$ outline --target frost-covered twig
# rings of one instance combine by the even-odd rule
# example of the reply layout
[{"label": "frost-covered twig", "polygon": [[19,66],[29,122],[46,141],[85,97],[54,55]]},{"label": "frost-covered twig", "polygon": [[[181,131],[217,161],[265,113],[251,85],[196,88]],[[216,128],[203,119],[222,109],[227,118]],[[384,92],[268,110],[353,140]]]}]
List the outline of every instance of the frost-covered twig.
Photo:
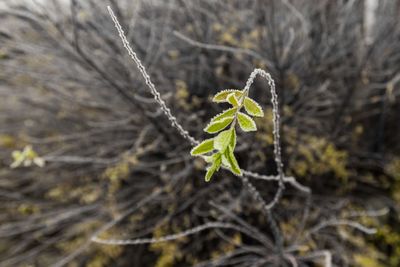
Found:
[{"label": "frost-covered twig", "polygon": [[147,244],[163,242],[170,241],[182,238],[209,229],[233,229],[242,232],[241,228],[233,224],[227,223],[214,222],[210,222],[175,234],[167,235],[162,237],[156,238],[148,238],[128,239],[124,240],[120,239],[102,239],[97,236],[91,239],[92,241],[103,244],[110,245],[134,245]]},{"label": "frost-covered twig", "polygon": [[107,6],[108,10],[117,30],[125,48],[130,56],[136,64],[146,83],[154,97],[154,98],[160,106],[163,111],[166,115],[171,123],[172,127],[173,127],[179,131],[179,133],[193,145],[199,143],[185,130],[183,128],[177,121],[176,117],[173,116],[170,109],[166,105],[160,94],[156,89],[149,76],[145,68],[136,54],[131,48],[128,40],[127,40],[123,30],[121,26],[113,12],[110,6]]},{"label": "frost-covered twig", "polygon": [[[286,183],[290,184],[297,189],[305,193],[309,194],[311,193],[311,189],[301,184],[293,177],[289,176],[285,176],[283,179],[284,183]],[[243,174],[251,178],[268,181],[277,181],[279,180],[279,176],[269,175],[271,176],[265,175],[263,175],[249,171],[245,170],[242,170]]]},{"label": "frost-covered twig", "polygon": [[[267,80],[269,86],[271,91],[271,99],[273,115],[273,119],[274,155],[278,173],[278,179],[279,187],[272,201],[268,205],[263,199],[257,189],[253,186],[245,175],[238,176],[250,193],[252,197],[262,205],[275,239],[280,257],[283,258],[283,239],[278,227],[272,215],[271,210],[278,202],[284,189],[284,178],[283,165],[281,157],[280,136],[279,130],[280,124],[280,120],[277,94],[274,81],[268,73],[261,69],[255,69],[250,75],[243,91],[248,91],[253,83],[257,75],[259,75]],[[170,121],[173,127],[186,139],[193,145],[198,144],[198,141],[191,136],[177,121],[177,120],[172,114],[170,110],[162,99],[159,92],[156,89],[140,60],[130,46],[118,21],[111,8],[107,8],[117,29],[124,46],[139,69],[156,101]],[[122,240],[101,240],[97,237],[92,240],[106,244],[116,244],[120,245],[139,244],[159,242],[171,240],[192,234],[212,227],[214,228],[218,225],[224,228],[225,223],[220,225],[216,223],[214,224],[207,224],[176,234],[157,239],[152,238],[148,239]]]},{"label": "frost-covered twig", "polygon": [[356,229],[366,234],[367,234],[371,235],[376,233],[378,231],[374,228],[369,228],[364,226],[356,221],[339,219],[333,219],[331,220],[325,221],[323,222],[311,229],[309,233],[312,234],[317,232],[324,228],[331,226],[348,226]]},{"label": "frost-covered twig", "polygon": [[[277,105],[277,96],[274,82],[270,75],[261,69],[255,69],[250,76],[246,84],[245,88],[249,89],[257,74],[261,75],[262,77],[266,78],[271,88],[272,97],[271,100],[273,105],[274,117],[274,145],[275,159],[277,162],[278,171],[279,189],[274,199],[279,197],[283,188],[283,183],[288,182],[298,189],[305,192],[310,192],[310,189],[298,183],[293,177],[285,178],[283,174],[283,167],[280,154],[279,135],[279,115],[276,111],[278,110]],[[177,121],[176,117],[173,116],[170,110],[162,99],[159,92],[156,89],[144,67],[134,51],[132,49],[128,41],[125,36],[122,28],[111,8],[108,5],[108,10],[125,48],[138,67],[156,101],[160,106],[165,115],[166,115],[175,129],[186,139],[193,145],[199,142],[189,134]],[[264,176],[244,170],[242,170],[244,174],[252,178],[268,180]]]},{"label": "frost-covered twig", "polygon": [[[237,175],[241,180],[250,194],[257,202],[261,203],[277,245],[277,252],[283,261],[283,238],[277,225],[272,215],[271,210],[279,201],[283,193],[285,178],[283,170],[283,164],[281,156],[280,138],[280,134],[279,130],[280,126],[279,104],[274,81],[270,74],[261,69],[255,69],[250,75],[243,90],[248,92],[258,74],[266,80],[270,88],[273,117],[274,157],[277,166],[278,176],[278,190],[270,203],[266,203],[259,192],[251,183],[246,176],[259,178],[263,176],[243,170],[243,175]],[[178,123],[176,118],[172,114],[170,110],[162,99],[159,92],[156,89],[140,60],[130,46],[128,41],[125,36],[121,26],[110,7],[107,8],[115,24],[124,46],[131,57],[135,62],[146,82],[151,92],[163,111],[170,121],[172,126],[186,139],[193,145],[200,143],[195,139]],[[184,236],[192,232],[190,230],[164,238],[160,240],[151,239],[137,240],[107,240],[103,242],[119,244],[132,244],[167,241],[177,237]],[[289,180],[298,189],[305,192],[310,193],[312,190],[300,185],[294,178]],[[97,238],[95,241],[99,241]]]},{"label": "frost-covered twig", "polygon": [[[255,69],[250,75],[249,79],[247,80],[246,85],[244,89],[248,91],[253,83],[256,76],[259,75],[267,80],[268,84],[270,88],[273,117],[273,128],[274,146],[274,150],[275,162],[276,162],[279,179],[279,186],[277,191],[271,203],[267,205],[263,205],[265,209],[270,209],[274,207],[278,202],[281,196],[284,189],[284,179],[283,164],[281,156],[280,135],[280,120],[278,98],[277,94],[274,81],[270,75],[270,74],[261,69]],[[241,179],[245,182],[247,181]]]},{"label": "frost-covered twig", "polygon": [[237,47],[233,47],[222,45],[218,45],[202,43],[194,40],[186,36],[179,32],[175,31],[172,33],[178,38],[194,46],[196,46],[202,48],[211,50],[215,50],[233,53],[241,53],[246,54],[263,61],[268,64],[269,63],[266,59],[256,52],[252,50]]}]

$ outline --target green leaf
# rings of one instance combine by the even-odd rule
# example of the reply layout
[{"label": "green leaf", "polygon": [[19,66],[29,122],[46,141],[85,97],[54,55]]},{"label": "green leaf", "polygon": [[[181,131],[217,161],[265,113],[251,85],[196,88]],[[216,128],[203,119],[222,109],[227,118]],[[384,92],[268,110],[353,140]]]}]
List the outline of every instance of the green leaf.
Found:
[{"label": "green leaf", "polygon": [[15,150],[17,151],[13,151],[12,154],[13,159],[16,160],[23,159],[23,155],[22,152]]},{"label": "green leaf", "polygon": [[237,108],[235,107],[228,109],[217,115],[212,118],[210,123],[211,123],[224,118],[234,116],[235,112],[236,114]]},{"label": "green leaf", "polygon": [[192,156],[204,154],[210,152],[214,149],[214,139],[209,139],[205,140],[193,148],[190,153],[191,153]]},{"label": "green leaf", "polygon": [[214,96],[212,101],[218,103],[222,102],[226,102],[229,100],[227,99],[229,94],[234,93],[237,98],[239,98],[244,93],[240,90],[232,89],[226,89],[228,90],[223,90],[218,93]]},{"label": "green leaf", "polygon": [[232,93],[228,95],[227,99],[230,104],[234,107],[238,107],[239,105],[238,99],[236,98],[235,93]]},{"label": "green leaf", "polygon": [[245,97],[244,101],[244,105],[245,109],[248,113],[249,114],[253,116],[259,117],[263,117],[264,115],[263,111],[259,104],[252,99],[248,97]]},{"label": "green leaf", "polygon": [[238,115],[238,119],[239,125],[243,131],[248,132],[252,131],[256,131],[257,130],[256,125],[253,119],[249,116],[243,113],[239,112]]},{"label": "green leaf", "polygon": [[222,157],[222,165],[227,168],[231,169],[231,167],[230,163],[228,159],[225,155],[225,153],[223,153],[221,159]]},{"label": "green leaf", "polygon": [[231,140],[229,146],[233,147],[232,148],[232,150],[234,150],[236,146],[237,138],[235,129],[233,129],[233,134],[232,132]]},{"label": "green leaf", "polygon": [[213,174],[215,173],[216,169],[214,166],[215,165],[211,165],[208,169],[207,167],[207,171],[205,177],[205,181],[208,182],[209,182]]},{"label": "green leaf", "polygon": [[230,129],[223,131],[217,135],[214,139],[214,147],[218,150],[222,152],[225,151],[231,141],[231,138],[233,134],[233,129]]},{"label": "green leaf", "polygon": [[202,156],[203,159],[208,163],[214,162],[220,155],[220,154],[218,151],[217,153],[213,154],[210,156]]},{"label": "green leaf", "polygon": [[238,175],[242,175],[241,170],[235,157],[233,151],[231,147],[229,146],[225,152],[224,155],[227,159],[230,165],[230,168],[233,173]]},{"label": "green leaf", "polygon": [[216,133],[222,130],[228,126],[232,121],[234,117],[232,115],[231,117],[227,117],[216,121],[210,122],[204,130],[205,132],[210,133]]},{"label": "green leaf", "polygon": [[218,153],[219,156],[216,157],[211,166],[207,168],[207,171],[205,176],[205,180],[206,182],[210,181],[210,180],[212,176],[215,172],[215,171],[219,170],[220,167],[222,162],[221,158],[221,154]]}]

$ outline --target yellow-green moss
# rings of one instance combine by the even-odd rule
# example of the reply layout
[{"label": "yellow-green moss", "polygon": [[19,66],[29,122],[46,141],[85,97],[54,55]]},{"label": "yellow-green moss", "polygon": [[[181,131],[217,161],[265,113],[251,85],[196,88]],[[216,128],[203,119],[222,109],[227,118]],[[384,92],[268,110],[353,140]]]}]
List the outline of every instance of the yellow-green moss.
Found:
[{"label": "yellow-green moss", "polygon": [[[181,239],[167,242],[163,242],[151,244],[150,249],[155,252],[160,253],[154,266],[157,267],[172,267],[176,261],[180,260],[183,256],[180,250],[180,243],[185,242],[186,238]],[[154,238],[159,238],[166,235],[171,234],[169,227],[157,227],[153,233]],[[174,230],[179,230],[178,228]]]},{"label": "yellow-green moss", "polygon": [[[348,155],[346,151],[338,149],[333,143],[322,137],[315,136],[308,134],[299,134],[295,128],[285,126],[284,129],[283,141],[287,150],[287,152],[291,154],[292,160],[288,163],[289,171],[297,176],[303,177],[309,175],[314,175],[316,176],[332,172],[334,176],[345,181],[348,178],[349,174],[347,167]],[[260,142],[263,147],[270,147],[273,145],[272,124],[272,119],[273,115],[271,109],[265,110],[265,117],[261,119],[257,123],[259,126],[259,130],[256,134],[256,137]],[[285,106],[283,110],[286,115],[289,116],[294,115],[289,106]]]}]

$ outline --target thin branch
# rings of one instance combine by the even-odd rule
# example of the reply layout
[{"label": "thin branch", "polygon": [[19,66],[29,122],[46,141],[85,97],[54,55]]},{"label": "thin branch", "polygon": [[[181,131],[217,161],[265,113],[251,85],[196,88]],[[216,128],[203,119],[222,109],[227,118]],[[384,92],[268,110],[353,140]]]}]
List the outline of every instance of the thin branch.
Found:
[{"label": "thin branch", "polygon": [[147,85],[150,89],[152,94],[153,94],[154,98],[160,106],[163,111],[166,115],[171,123],[172,127],[176,128],[183,137],[189,141],[192,145],[196,145],[198,142],[178,123],[176,118],[172,114],[170,109],[166,105],[160,94],[156,89],[154,84],[152,82],[150,77],[147,73],[145,68],[142,64],[136,53],[131,48],[128,40],[127,40],[123,30],[121,26],[113,12],[110,6],[107,6],[108,10],[111,17],[113,21],[125,48],[130,56],[135,62]]},{"label": "thin branch", "polygon": [[252,50],[243,48],[239,48],[221,45],[208,44],[199,42],[192,39],[186,36],[179,32],[175,31],[172,33],[178,38],[194,46],[210,50],[214,50],[233,53],[240,53],[248,55],[258,59],[264,62],[268,65],[270,65],[268,61],[263,56]]},{"label": "thin branch", "polygon": [[356,229],[366,234],[367,234],[371,235],[376,233],[378,231],[374,228],[368,228],[357,222],[349,220],[339,220],[334,219],[327,221],[323,222],[315,227],[311,229],[309,233],[312,234],[317,232],[324,228],[331,226],[348,226]]},{"label": "thin branch", "polygon": [[187,236],[192,235],[205,230],[210,229],[218,228],[219,229],[233,229],[242,232],[241,228],[235,225],[229,223],[211,222],[174,234],[168,235],[162,237],[156,238],[147,238],[129,239],[125,240],[117,239],[102,239],[96,236],[92,238],[93,242],[99,243],[107,245],[136,245],[156,243],[165,242],[174,240],[182,238]]}]

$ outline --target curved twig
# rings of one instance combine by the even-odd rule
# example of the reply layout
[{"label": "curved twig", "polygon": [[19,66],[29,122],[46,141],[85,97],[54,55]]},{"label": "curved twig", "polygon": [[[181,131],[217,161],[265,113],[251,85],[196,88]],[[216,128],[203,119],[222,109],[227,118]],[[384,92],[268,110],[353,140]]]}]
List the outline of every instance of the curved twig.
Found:
[{"label": "curved twig", "polygon": [[182,238],[209,229],[219,228],[220,229],[233,229],[238,231],[243,232],[243,229],[233,224],[227,223],[213,222],[209,222],[187,230],[175,234],[167,235],[162,237],[156,238],[146,238],[128,239],[124,240],[118,239],[102,239],[97,236],[93,237],[92,240],[94,242],[109,245],[134,245],[147,244],[163,242],[170,241]]},{"label": "curved twig", "polygon": [[[110,7],[108,6],[108,10],[117,30],[125,48],[138,67],[156,101],[160,106],[162,110],[167,117],[171,124],[180,134],[184,138],[189,141],[193,146],[200,142],[193,137],[183,128],[172,114],[170,109],[165,104],[147,72],[137,55],[132,49],[117,18]],[[298,189],[305,192],[310,192],[310,189],[300,184],[292,177],[285,179],[282,169],[283,169],[280,152],[279,137],[279,126],[277,132],[276,130],[279,125],[279,114],[274,112],[274,125],[275,153],[275,160],[279,162],[278,166],[279,180],[284,182],[288,182]],[[268,82],[271,87],[272,99],[273,105],[275,110],[278,111],[277,93],[276,94],[274,81],[268,73],[260,69],[255,69],[251,74],[246,84],[245,88],[249,89],[257,74],[258,74],[267,79]],[[267,177],[244,170],[241,171],[252,178],[269,180],[261,177]]]},{"label": "curved twig", "polygon": [[174,31],[173,34],[178,38],[190,44],[191,45],[210,50],[215,50],[233,53],[240,53],[248,55],[260,60],[264,62],[268,65],[270,65],[270,62],[263,57],[263,56],[256,52],[252,50],[238,47],[233,47],[222,45],[218,45],[203,43],[194,40],[188,37],[177,31]]},{"label": "curved twig", "polygon": [[[285,188],[284,183],[284,179],[283,164],[281,156],[280,137],[279,126],[280,128],[280,119],[278,103],[278,96],[276,92],[275,84],[270,74],[261,69],[255,69],[250,75],[243,90],[248,92],[258,74],[265,79],[270,87],[273,118],[274,158],[277,166],[279,187],[272,201],[267,204],[258,191],[251,183],[244,174],[239,177],[254,199],[262,204],[266,216],[274,236],[280,258],[283,259],[283,240],[277,224],[272,215],[271,210],[279,201]],[[108,5],[108,10],[125,48],[132,59],[133,59],[155,99],[170,122],[172,127],[176,129],[181,135],[193,145],[200,143],[188,133],[178,122],[176,118],[172,115],[171,110],[167,107],[160,94],[156,89],[144,67],[134,51],[132,49],[118,20]],[[92,241],[100,242],[104,244],[119,245],[128,245],[152,243],[167,241],[172,240],[199,232],[209,228],[227,228],[227,225],[231,228],[236,226],[233,225],[217,223],[208,223],[179,233],[159,238],[149,238],[129,240],[102,240],[96,237]],[[254,177],[253,173],[244,170],[243,173],[247,173]],[[311,191],[306,189],[301,191]]]}]

